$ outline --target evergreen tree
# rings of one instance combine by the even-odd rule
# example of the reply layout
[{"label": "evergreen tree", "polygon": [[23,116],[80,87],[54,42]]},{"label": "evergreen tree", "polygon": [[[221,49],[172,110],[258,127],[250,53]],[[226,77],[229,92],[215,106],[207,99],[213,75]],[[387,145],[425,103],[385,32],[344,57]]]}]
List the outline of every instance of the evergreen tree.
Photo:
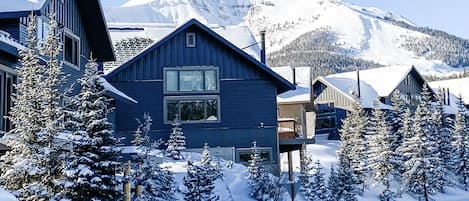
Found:
[{"label": "evergreen tree", "polygon": [[152,124],[152,120],[150,114],[144,114],[143,118],[143,122],[138,121],[139,125],[134,135],[135,139],[131,142],[136,146],[139,151],[136,156],[136,160],[138,164],[138,167],[134,167],[135,171],[132,175],[134,184],[143,188],[140,196],[139,196],[134,200],[143,201],[159,201],[174,200],[174,179],[172,173],[167,169],[161,168],[156,156],[151,154],[151,152],[158,149],[162,141],[151,141],[149,135],[150,129]]},{"label": "evergreen tree", "polygon": [[185,196],[185,200],[198,201],[210,201],[219,200],[219,197],[212,192],[215,187],[214,182],[214,177],[210,175],[206,169],[200,165],[193,164],[192,160],[188,160],[187,174],[184,178],[184,184],[188,190],[184,192]]},{"label": "evergreen tree", "polygon": [[120,184],[115,176],[119,163],[117,160],[120,151],[117,147],[118,140],[113,136],[112,125],[108,120],[108,116],[110,112],[110,99],[105,96],[105,90],[103,86],[101,78],[97,71],[98,64],[94,60],[90,60],[85,66],[85,72],[82,78],[78,80],[81,86],[80,92],[72,100],[70,109],[67,115],[66,127],[72,132],[69,136],[71,151],[63,156],[66,162],[64,180],[64,197],[71,200],[115,200],[119,199],[121,192],[116,187]]},{"label": "evergreen tree", "polygon": [[391,134],[390,130],[386,124],[385,119],[383,112],[375,108],[373,112],[373,117],[377,121],[375,126],[376,134],[370,137],[370,157],[369,161],[370,167],[372,171],[373,178],[382,184],[385,188],[380,196],[382,200],[388,201],[393,199],[393,194],[390,189],[391,173],[393,167],[392,163],[393,159],[392,145],[395,140]]},{"label": "evergreen tree", "polygon": [[179,120],[177,116],[176,118],[172,124],[173,128],[168,141],[167,144],[166,155],[167,157],[171,157],[176,160],[180,160],[183,159],[183,155],[180,152],[186,149],[185,137],[182,130],[180,121]]},{"label": "evergreen tree", "polygon": [[433,123],[436,127],[434,132],[437,137],[439,147],[440,157],[443,163],[444,167],[443,171],[450,170],[452,166],[452,158],[453,148],[451,144],[452,140],[452,132],[449,126],[449,122],[446,121],[443,104],[443,100],[442,100],[444,92],[440,89],[440,93],[437,99],[436,106],[435,110],[432,117]]},{"label": "evergreen tree", "polygon": [[334,169],[333,165],[331,165],[329,178],[328,179],[327,187],[330,193],[331,199],[329,200],[334,201],[335,201],[339,200],[339,196],[338,192],[340,191],[340,184],[337,171]]},{"label": "evergreen tree", "polygon": [[402,123],[402,127],[398,129],[398,132],[401,133],[403,141],[400,147],[397,148],[395,152],[395,156],[396,160],[393,163],[396,171],[395,174],[402,178],[402,174],[404,174],[406,168],[405,164],[410,158],[412,154],[412,149],[408,147],[412,146],[411,145],[411,140],[414,136],[412,116],[411,112],[409,108],[407,108],[404,114],[403,120]]},{"label": "evergreen tree", "polygon": [[301,165],[302,169],[301,169],[299,177],[300,185],[300,190],[304,192],[306,194],[311,188],[311,178],[313,174],[313,172],[315,168],[314,166],[312,157],[307,154],[305,154],[305,155],[301,160]]},{"label": "evergreen tree", "polygon": [[[366,132],[366,128],[368,119],[365,112],[360,105],[360,102],[353,102],[351,110],[343,121],[343,125],[340,131],[341,142],[341,146],[340,151],[342,155],[346,155],[346,159],[345,157],[343,161],[349,163],[345,166],[350,166],[351,173],[353,174],[347,175],[352,177],[353,182],[358,185],[360,185],[363,187],[357,189],[359,193],[363,193],[365,186],[365,178],[368,171],[367,156],[367,152],[368,148],[367,141],[365,136]],[[341,168],[340,162],[338,167]],[[339,178],[340,176],[340,170],[339,168]]]},{"label": "evergreen tree", "polygon": [[454,129],[454,152],[453,156],[454,166],[455,173],[458,178],[459,182],[464,185],[464,190],[468,191],[469,187],[469,132],[467,126],[466,116],[466,112],[463,101],[460,95],[457,102],[458,110],[455,116]]},{"label": "evergreen tree", "polygon": [[[21,66],[18,70],[18,82],[13,100],[14,104],[8,118],[15,127],[5,135],[7,145],[12,149],[0,159],[0,166],[3,171],[0,177],[0,181],[4,188],[14,192],[22,200],[48,200],[56,191],[55,180],[61,173],[58,147],[54,140],[60,131],[59,126],[59,120],[61,116],[59,104],[60,93],[58,89],[60,83],[63,78],[59,76],[62,66],[57,57],[61,50],[56,34],[58,29],[54,16],[50,14],[50,30],[43,45],[39,47],[36,38],[36,17],[31,14],[28,18],[27,32],[28,30],[27,46],[24,50],[20,50],[20,60]],[[47,59],[45,66],[39,64],[40,53]]]},{"label": "evergreen tree", "polygon": [[248,175],[249,182],[248,182],[251,188],[250,196],[259,201],[281,201],[281,196],[284,191],[281,186],[279,179],[274,178],[273,176],[266,172],[261,162],[262,162],[261,155],[256,142],[253,142],[253,146],[251,152],[251,160],[249,160],[249,164],[248,168],[249,176]]},{"label": "evergreen tree", "polygon": [[341,134],[340,146],[338,152],[337,151],[339,161],[338,162],[338,185],[339,183],[337,194],[337,200],[346,200],[355,201],[357,200],[356,195],[356,190],[355,186],[356,182],[356,177],[353,172],[351,165],[352,161],[352,154],[354,143],[352,135],[348,135],[347,131],[353,130],[353,122],[352,115],[348,115],[343,121],[342,127]]},{"label": "evergreen tree", "polygon": [[213,160],[209,150],[209,147],[207,143],[205,143],[203,149],[201,159],[201,163],[200,165],[207,170],[208,174],[213,177],[213,180],[215,180],[222,177],[222,172],[221,174],[220,166],[217,165],[212,162]]},{"label": "evergreen tree", "polygon": [[312,174],[309,187],[305,193],[306,194],[306,198],[307,200],[316,201],[327,201],[331,200],[331,198],[328,190],[326,186],[326,183],[324,178],[324,174],[322,171],[322,167],[320,164],[319,160],[315,163],[316,165]]}]

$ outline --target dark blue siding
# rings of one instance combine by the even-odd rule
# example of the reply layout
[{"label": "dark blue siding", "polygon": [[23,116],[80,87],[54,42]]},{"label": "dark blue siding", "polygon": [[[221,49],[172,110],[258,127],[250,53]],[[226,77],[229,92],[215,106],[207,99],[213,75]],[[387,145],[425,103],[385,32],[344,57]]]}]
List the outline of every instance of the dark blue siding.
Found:
[{"label": "dark blue siding", "polygon": [[19,19],[3,19],[1,20],[0,21],[0,30],[4,31],[9,33],[11,37],[15,38],[16,40],[20,40],[19,35],[20,37],[19,23]]},{"label": "dark blue siding", "polygon": [[[163,67],[202,66],[214,66],[219,68],[220,86],[220,102],[220,122],[216,123],[182,124],[182,128],[187,138],[186,142],[189,148],[201,148],[206,141],[210,146],[237,147],[251,147],[252,141],[256,140],[260,146],[272,147],[274,163],[277,163],[278,157],[276,100],[277,90],[276,82],[245,58],[215,39],[209,34],[196,26],[191,26],[154,49],[139,57],[125,68],[107,78],[114,86],[140,103],[134,104],[117,101],[115,116],[116,120],[116,130],[119,135],[127,137],[127,141],[131,139],[137,125],[135,118],[141,118],[144,113],[149,113],[153,119],[151,136],[156,139],[160,138],[167,139],[172,125],[164,124],[163,103]],[[185,32],[194,32],[196,36],[196,48],[185,48]],[[266,127],[259,128],[261,121]]]}]

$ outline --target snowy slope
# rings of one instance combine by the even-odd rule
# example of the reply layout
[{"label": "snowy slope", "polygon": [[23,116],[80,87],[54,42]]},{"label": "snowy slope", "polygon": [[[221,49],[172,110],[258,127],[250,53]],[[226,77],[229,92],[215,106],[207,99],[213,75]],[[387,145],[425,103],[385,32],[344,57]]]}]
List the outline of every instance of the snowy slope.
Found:
[{"label": "snowy slope", "polygon": [[202,0],[130,0],[120,7],[105,8],[105,13],[108,23],[181,23],[191,18],[195,18],[206,24],[217,24],[223,26],[242,24],[249,27],[254,34],[258,34],[260,30],[267,30],[267,54],[280,50],[300,36],[315,30],[328,30],[334,33],[337,38],[336,43],[347,50],[347,56],[369,60],[384,65],[415,65],[424,74],[447,75],[459,70],[451,67],[438,60],[429,60],[418,56],[402,47],[407,38],[423,38],[431,36],[395,25],[384,19],[391,19],[414,25],[411,21],[397,14],[370,7],[362,7],[346,3],[340,0]]}]

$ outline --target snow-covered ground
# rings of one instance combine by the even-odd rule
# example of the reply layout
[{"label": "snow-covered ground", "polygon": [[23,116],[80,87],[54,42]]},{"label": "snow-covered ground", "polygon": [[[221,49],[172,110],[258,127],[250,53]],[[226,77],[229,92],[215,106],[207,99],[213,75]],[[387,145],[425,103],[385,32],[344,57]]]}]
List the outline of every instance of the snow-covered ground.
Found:
[{"label": "snow-covered ground", "polygon": [[[339,141],[335,140],[327,140],[327,135],[320,135],[316,137],[316,144],[307,145],[307,150],[308,154],[312,155],[314,160],[320,160],[321,164],[324,168],[326,180],[328,178],[331,165],[335,167],[338,160],[336,152],[339,147]],[[432,195],[431,198],[437,201],[465,201],[469,200],[469,192],[463,190],[457,187],[445,187],[445,193],[437,193],[436,195]],[[379,201],[378,195],[384,187],[371,180],[367,182],[369,187],[362,196],[358,196],[358,201]],[[298,174],[300,170],[300,165],[299,154],[296,150],[293,154],[294,163],[293,161],[294,169],[295,173]],[[396,200],[401,201],[413,201],[418,199],[415,195],[411,194],[403,193],[401,197]],[[287,154],[281,154],[282,171],[284,172],[288,171]],[[295,200],[300,201],[304,200],[301,193],[297,195]],[[398,184],[397,182],[393,182],[394,191],[396,191]]]},{"label": "snow-covered ground", "polygon": [[2,189],[0,189],[0,200],[3,201],[18,201],[12,194]]}]

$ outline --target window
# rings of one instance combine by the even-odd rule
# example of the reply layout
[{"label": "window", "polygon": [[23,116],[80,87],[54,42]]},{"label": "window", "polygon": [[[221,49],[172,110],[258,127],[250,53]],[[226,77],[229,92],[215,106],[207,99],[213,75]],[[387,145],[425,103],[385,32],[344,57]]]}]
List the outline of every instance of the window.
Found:
[{"label": "window", "polygon": [[44,17],[37,17],[37,38],[39,42],[43,42],[45,40],[50,29],[50,27],[48,19]]},{"label": "window", "polygon": [[218,81],[218,69],[213,67],[188,67],[184,68],[165,68],[165,92],[202,92],[216,92],[219,90]]},{"label": "window", "polygon": [[218,96],[181,96],[173,97],[175,96],[165,97],[165,121],[168,123],[172,122],[175,118],[177,114],[181,121],[186,123],[191,122],[195,123],[208,122],[219,122],[220,111],[219,98]]},{"label": "window", "polygon": [[79,47],[80,42],[78,37],[68,31],[64,31],[64,40],[63,44],[64,58],[65,63],[66,63],[74,67],[79,69],[80,49],[80,45]]},{"label": "window", "polygon": [[[248,163],[251,158],[252,149],[250,148],[238,148],[236,152],[236,162],[241,163]],[[272,161],[272,148],[270,147],[258,147],[258,149],[260,152],[260,156],[262,161],[264,162],[268,162]]]},{"label": "window", "polygon": [[191,32],[187,32],[189,33],[186,33],[186,47],[196,47],[196,40],[195,33]]},{"label": "window", "polygon": [[317,104],[316,107],[316,126],[315,124],[316,129],[320,130],[321,129],[335,129],[336,127],[336,113],[334,105],[334,103],[327,103],[325,104]]}]

